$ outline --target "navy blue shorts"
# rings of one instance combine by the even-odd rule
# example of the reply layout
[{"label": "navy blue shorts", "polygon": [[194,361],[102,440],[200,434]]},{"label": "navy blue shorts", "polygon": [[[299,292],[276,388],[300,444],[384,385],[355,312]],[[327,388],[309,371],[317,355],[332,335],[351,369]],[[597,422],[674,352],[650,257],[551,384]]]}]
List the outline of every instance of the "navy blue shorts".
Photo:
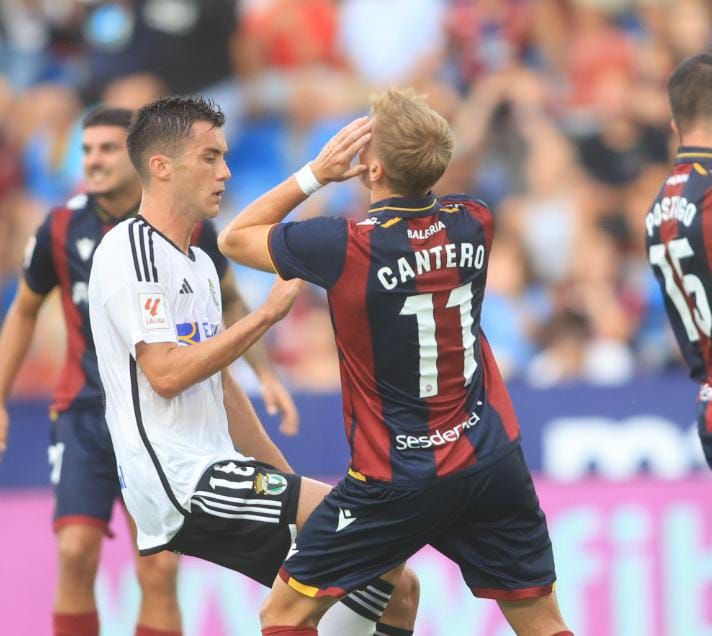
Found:
[{"label": "navy blue shorts", "polygon": [[462,476],[456,475],[419,488],[403,489],[384,482],[362,481],[350,476],[341,481],[308,518],[280,572],[281,578],[293,588],[309,596],[340,596],[366,584],[402,563],[428,543],[459,565],[465,581],[476,596],[505,600],[541,597],[551,593],[555,577],[552,549],[546,523],[521,448],[517,447],[487,468]]},{"label": "navy blue shorts", "polygon": [[70,524],[85,524],[107,530],[114,504],[120,493],[116,463],[110,436],[102,407],[73,408],[59,413],[53,418],[49,451],[50,477],[54,490],[55,500],[54,523],[55,530]]}]

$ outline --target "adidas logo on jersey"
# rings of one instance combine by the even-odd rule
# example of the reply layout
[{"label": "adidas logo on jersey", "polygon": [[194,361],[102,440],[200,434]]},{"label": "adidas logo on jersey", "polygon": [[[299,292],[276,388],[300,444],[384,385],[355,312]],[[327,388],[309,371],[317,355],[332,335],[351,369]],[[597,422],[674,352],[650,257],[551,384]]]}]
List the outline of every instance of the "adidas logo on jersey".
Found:
[{"label": "adidas logo on jersey", "polygon": [[193,290],[190,285],[186,279],[183,279],[183,281],[180,289],[179,294],[190,294],[194,293]]}]

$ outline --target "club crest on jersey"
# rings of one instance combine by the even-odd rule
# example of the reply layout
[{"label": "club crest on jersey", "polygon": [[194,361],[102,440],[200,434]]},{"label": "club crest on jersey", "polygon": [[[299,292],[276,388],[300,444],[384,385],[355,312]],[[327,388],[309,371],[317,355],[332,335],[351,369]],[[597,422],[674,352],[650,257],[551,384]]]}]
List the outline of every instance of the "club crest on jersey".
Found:
[{"label": "club crest on jersey", "polygon": [[282,494],[287,489],[287,481],[285,477],[281,475],[272,473],[258,473],[254,480],[254,489],[257,494],[263,494],[275,496]]},{"label": "club crest on jersey", "polygon": [[165,305],[165,299],[163,294],[150,294],[140,293],[139,300],[142,323],[145,329],[160,329],[168,326],[168,322]]},{"label": "club crest on jersey", "polygon": [[215,306],[219,308],[219,303],[218,298],[215,287],[213,283],[212,279],[209,278],[208,280],[211,296]]},{"label": "club crest on jersey", "polygon": [[86,237],[77,240],[75,244],[78,252],[83,261],[87,261],[91,257],[96,243],[95,240]]}]

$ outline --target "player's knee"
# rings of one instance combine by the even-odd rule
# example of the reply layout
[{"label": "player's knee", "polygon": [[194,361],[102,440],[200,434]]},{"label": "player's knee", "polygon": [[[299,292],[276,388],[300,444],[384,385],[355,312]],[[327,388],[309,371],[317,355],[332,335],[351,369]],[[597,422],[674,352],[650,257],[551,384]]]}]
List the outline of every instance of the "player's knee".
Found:
[{"label": "player's knee", "polygon": [[270,594],[261,605],[259,614],[262,627],[271,626],[279,624],[279,611],[278,602],[274,599],[272,594]]},{"label": "player's knee", "polygon": [[179,558],[175,553],[165,551],[149,556],[137,558],[137,577],[144,596],[160,596],[172,598],[176,597],[178,564]]},{"label": "player's knee", "polygon": [[420,587],[419,580],[416,574],[413,570],[406,566],[392,594],[387,611],[389,616],[396,618],[401,618],[407,620],[415,617],[419,605]]},{"label": "player's knee", "polygon": [[98,568],[99,552],[99,544],[78,533],[67,532],[59,535],[58,540],[58,553],[61,575],[65,578],[71,578],[77,586],[83,583],[92,585]]},{"label": "player's knee", "polygon": [[295,602],[287,597],[273,592],[265,600],[260,609],[260,620],[263,627],[268,626],[274,626],[286,624],[298,627],[312,627],[316,625],[322,613],[318,608],[307,602]]}]

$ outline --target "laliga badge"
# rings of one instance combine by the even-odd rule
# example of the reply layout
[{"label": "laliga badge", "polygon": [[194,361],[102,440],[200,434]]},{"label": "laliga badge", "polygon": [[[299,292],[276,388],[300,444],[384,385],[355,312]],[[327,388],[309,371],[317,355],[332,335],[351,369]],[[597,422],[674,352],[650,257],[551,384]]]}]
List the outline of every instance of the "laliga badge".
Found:
[{"label": "laliga badge", "polygon": [[139,299],[142,322],[145,329],[159,329],[167,327],[168,323],[165,304],[165,299],[163,294],[148,294],[140,293]]}]

